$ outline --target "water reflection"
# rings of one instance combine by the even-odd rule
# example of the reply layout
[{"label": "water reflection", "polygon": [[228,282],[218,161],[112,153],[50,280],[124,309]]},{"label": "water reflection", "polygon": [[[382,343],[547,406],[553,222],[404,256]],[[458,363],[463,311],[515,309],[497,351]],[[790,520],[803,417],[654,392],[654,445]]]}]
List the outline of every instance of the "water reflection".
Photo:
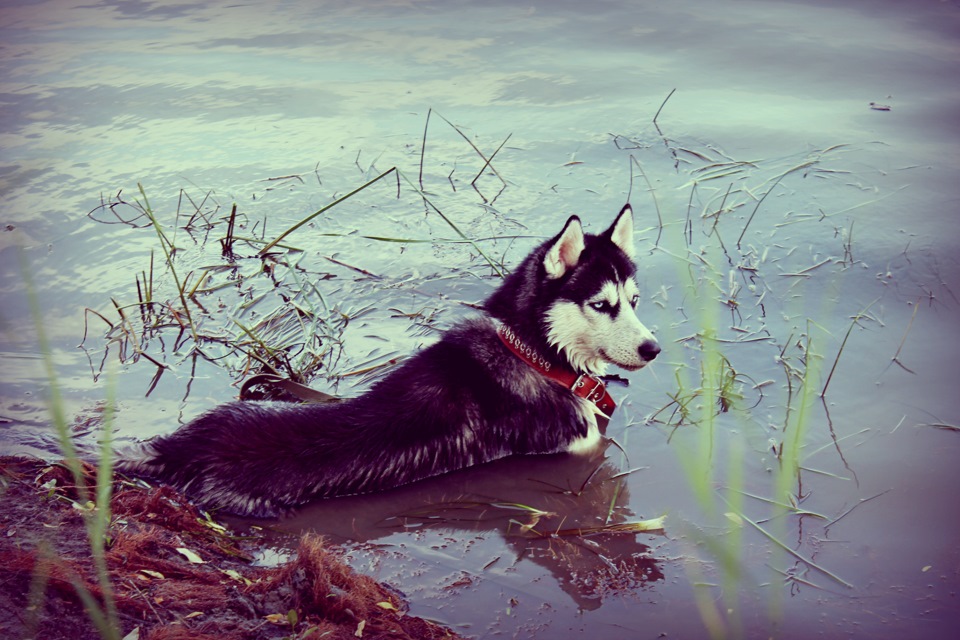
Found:
[{"label": "water reflection", "polygon": [[[497,562],[513,566],[526,560],[547,570],[581,610],[594,610],[609,597],[619,598],[664,579],[661,563],[647,543],[663,535],[662,531],[639,533],[624,530],[626,524],[640,519],[631,506],[643,499],[631,498],[626,473],[606,457],[606,450],[587,456],[565,454],[511,458],[442,476],[379,494],[323,500],[310,505],[278,524],[277,530],[295,534],[304,531],[317,531],[345,543],[373,543],[391,538],[395,533],[434,529],[459,540],[485,538],[494,533],[504,541],[505,558]],[[290,539],[279,539],[277,544],[288,545]],[[475,578],[485,578],[482,570]]]}]

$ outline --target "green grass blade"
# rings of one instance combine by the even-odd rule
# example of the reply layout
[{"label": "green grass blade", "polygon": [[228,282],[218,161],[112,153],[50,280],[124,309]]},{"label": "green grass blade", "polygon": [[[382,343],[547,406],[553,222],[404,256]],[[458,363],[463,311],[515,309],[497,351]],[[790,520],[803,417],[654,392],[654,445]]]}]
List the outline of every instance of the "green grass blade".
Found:
[{"label": "green grass blade", "polygon": [[403,179],[414,191],[418,193],[425,203],[447,223],[453,231],[471,246],[488,264],[498,276],[504,277],[504,273],[492,259],[478,246],[474,240],[469,237],[427,197],[426,193],[421,190],[409,180],[403,172],[398,171],[398,173]]},{"label": "green grass blade", "polygon": [[820,393],[820,397],[824,397],[832,379],[847,341],[850,336],[853,329],[859,321],[873,305],[881,299],[877,298],[870,303],[860,312],[853,317],[852,321],[845,334],[833,364],[822,389]]},{"label": "green grass blade", "polygon": [[[735,514],[743,521],[749,524],[777,546],[795,558],[847,588],[854,589],[853,585],[805,556],[777,538],[759,524],[746,516],[742,513],[734,511]],[[721,499],[730,504],[722,495]]]},{"label": "green grass blade", "polygon": [[287,236],[327,211],[381,180],[392,173],[398,173],[397,167],[393,167],[374,178],[320,209],[284,231],[272,241],[259,251],[259,255],[262,256],[267,253]]}]

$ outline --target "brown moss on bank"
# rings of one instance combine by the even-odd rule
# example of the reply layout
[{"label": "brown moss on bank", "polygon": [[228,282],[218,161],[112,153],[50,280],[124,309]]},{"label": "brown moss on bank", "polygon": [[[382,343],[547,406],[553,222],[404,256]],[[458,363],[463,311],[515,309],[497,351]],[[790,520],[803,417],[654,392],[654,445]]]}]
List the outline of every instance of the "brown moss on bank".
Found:
[{"label": "brown moss on bank", "polygon": [[[299,638],[386,638],[426,640],[458,638],[456,634],[429,621],[403,614],[406,606],[395,592],[369,577],[355,573],[318,535],[303,535],[295,559],[279,567],[259,568],[249,564],[260,540],[233,538],[216,522],[211,522],[183,497],[167,487],[147,488],[123,482],[117,484],[111,503],[112,518],[107,534],[106,562],[121,624],[120,637],[138,628],[140,640]],[[77,584],[103,602],[71,474],[62,466],[41,461],[0,457],[0,479],[4,483],[0,500],[0,637],[82,640],[99,637],[77,595]],[[94,470],[86,468],[88,483]]]}]

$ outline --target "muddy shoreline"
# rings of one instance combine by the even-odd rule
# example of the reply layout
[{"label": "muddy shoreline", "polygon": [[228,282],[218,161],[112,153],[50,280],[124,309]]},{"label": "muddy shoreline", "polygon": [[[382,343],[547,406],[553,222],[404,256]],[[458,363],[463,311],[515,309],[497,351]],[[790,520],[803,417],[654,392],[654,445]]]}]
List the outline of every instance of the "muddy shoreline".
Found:
[{"label": "muddy shoreline", "polygon": [[[260,638],[368,638],[453,639],[461,637],[433,622],[405,614],[406,604],[400,592],[348,568],[337,548],[311,533],[302,535],[295,558],[277,567],[253,567],[252,560],[264,541],[256,535],[235,536],[168,487],[149,487],[117,476],[110,504],[111,516],[105,539],[105,558],[120,628],[115,637],[155,640],[179,638],[233,640]],[[0,518],[0,633],[3,637],[83,640],[101,637],[77,593],[87,591],[102,608],[105,602],[98,580],[79,496],[72,474],[64,464],[20,457],[1,457],[2,504]],[[93,487],[94,468],[84,468],[85,481]]]}]

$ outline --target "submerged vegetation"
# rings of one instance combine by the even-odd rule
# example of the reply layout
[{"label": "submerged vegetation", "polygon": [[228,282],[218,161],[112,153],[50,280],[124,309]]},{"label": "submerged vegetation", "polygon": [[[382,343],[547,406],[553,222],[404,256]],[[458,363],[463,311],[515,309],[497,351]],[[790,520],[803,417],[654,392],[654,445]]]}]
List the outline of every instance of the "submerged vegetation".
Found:
[{"label": "submerged vegetation", "polygon": [[[98,376],[112,347],[124,364],[146,360],[157,369],[148,394],[171,365],[156,349],[177,355],[178,360],[202,358],[226,366],[237,380],[256,372],[270,372],[301,383],[323,376],[332,384],[343,378],[367,374],[396,363],[393,354],[383,355],[346,372],[340,365],[344,331],[349,324],[375,310],[376,302],[353,308],[344,300],[330,301],[319,285],[337,275],[305,264],[307,253],[287,240],[347,200],[356,207],[362,193],[380,183],[395,183],[396,200],[413,195],[428,215],[438,217],[452,237],[440,237],[429,227],[431,237],[390,237],[383,235],[360,235],[352,229],[341,232],[311,230],[311,237],[340,237],[396,245],[463,246],[483,261],[489,275],[502,276],[506,268],[482,247],[493,243],[516,240],[518,234],[472,238],[434,203],[432,196],[423,189],[423,155],[418,186],[398,167],[389,168],[271,237],[267,233],[267,218],[252,224],[234,203],[227,216],[211,192],[198,199],[181,190],[172,221],[154,211],[143,185],[137,184],[138,195],[130,200],[120,190],[88,214],[96,221],[154,229],[163,258],[162,272],[158,273],[153,252],[148,266],[133,276],[137,300],[113,303],[109,313],[88,308],[82,345],[86,347],[91,319],[107,324],[106,344],[93,373]],[[487,170],[506,185],[492,164],[503,143],[488,158],[457,127],[438,114],[472,147],[484,167],[469,183],[484,203],[493,202],[480,191],[478,181]],[[378,283],[381,288],[406,285],[332,256],[324,256],[328,264]],[[220,248],[219,264],[206,264],[183,272],[181,255],[186,251],[198,252],[208,260],[217,259],[209,252],[211,235]],[[430,311],[394,312],[424,327],[433,323]],[[158,279],[171,279],[173,298],[168,287],[163,297],[158,297]],[[160,339],[172,331],[177,332],[172,348]],[[302,182],[302,175],[268,179]],[[454,168],[448,178],[455,192]],[[426,148],[430,116],[423,134]],[[216,299],[216,308],[209,308],[209,298]],[[418,293],[432,300],[442,296]]]},{"label": "submerged vegetation", "polygon": [[[748,579],[742,560],[748,545],[767,544],[770,567],[788,587],[851,590],[851,582],[786,540],[796,522],[813,520],[823,528],[847,514],[823,514],[806,505],[805,474],[836,475],[806,466],[811,455],[832,447],[855,482],[831,423],[826,399],[855,329],[877,320],[872,303],[841,310],[851,321],[843,328],[827,326],[821,305],[834,304],[826,294],[854,264],[852,207],[839,211],[778,206],[778,196],[800,192],[806,184],[844,185],[843,144],[775,160],[733,159],[717,149],[680,143],[666,136],[657,121],[669,96],[651,122],[655,135],[611,136],[612,147],[623,156],[629,201],[649,200],[657,222],[637,232],[650,248],[649,261],[674,273],[648,290],[647,305],[659,308],[665,320],[657,333],[666,347],[652,374],[666,387],[663,397],[638,400],[649,412],[611,430],[617,465],[599,460],[580,488],[553,488],[565,500],[592,500],[591,520],[571,523],[559,508],[500,499],[468,499],[426,506],[395,518],[399,527],[493,521],[506,538],[521,545],[571,545],[612,565],[595,539],[676,532],[689,542],[685,566],[706,628],[715,639],[743,635],[741,583]],[[510,184],[494,166],[510,135],[486,154],[470,135],[436,112],[429,112],[420,149],[418,177],[398,167],[362,169],[362,183],[277,231],[239,204],[223,205],[212,191],[199,197],[181,190],[172,212],[153,207],[143,184],[132,199],[121,191],[103,201],[89,216],[103,223],[120,223],[155,234],[159,249],[131,276],[129,300],[110,299],[109,310],[87,308],[83,340],[96,378],[107,368],[112,353],[124,365],[150,366],[154,373],[147,396],[171,368],[195,367],[201,359],[228,370],[235,381],[266,373],[271,380],[336,388],[345,382],[361,387],[397,363],[406,350],[375,347],[359,356],[348,345],[347,330],[381,313],[419,337],[443,325],[443,312],[476,303],[435,292],[428,276],[386,276],[372,267],[383,259],[318,252],[307,238],[336,238],[397,251],[456,249],[463,263],[449,276],[475,282],[505,274],[509,248],[526,237],[525,228],[495,207]],[[697,519],[635,517],[623,503],[627,485],[634,472],[623,442],[648,429],[658,429],[675,450],[702,513]],[[111,519],[110,417],[104,417],[101,461],[94,495],[82,495],[85,482],[55,397],[53,421],[80,496],[75,499],[86,521],[103,600],[95,601],[80,583],[74,586],[103,637],[116,637],[117,615],[103,551],[116,542],[104,538]],[[468,147],[472,168],[454,165],[444,182],[426,167],[431,117],[441,119]],[[416,233],[391,235],[363,230],[361,212],[397,207],[418,220],[395,225]],[[783,235],[797,225],[817,227],[818,241],[804,250],[756,229],[773,229]],[[469,197],[452,210],[477,209],[493,223],[467,224],[441,201]],[[641,156],[670,157],[674,174],[645,170]],[[269,178],[268,185],[304,185],[310,174]],[[659,568],[636,560],[627,569],[658,580]],[[768,588],[771,624],[776,626],[781,589]],[[761,482],[745,477],[748,468],[768,470]],[[39,569],[30,594],[46,589]],[[335,221],[329,216],[350,208],[350,213]],[[340,284],[349,273],[356,281],[349,287]],[[700,559],[715,561],[706,572]]]}]

